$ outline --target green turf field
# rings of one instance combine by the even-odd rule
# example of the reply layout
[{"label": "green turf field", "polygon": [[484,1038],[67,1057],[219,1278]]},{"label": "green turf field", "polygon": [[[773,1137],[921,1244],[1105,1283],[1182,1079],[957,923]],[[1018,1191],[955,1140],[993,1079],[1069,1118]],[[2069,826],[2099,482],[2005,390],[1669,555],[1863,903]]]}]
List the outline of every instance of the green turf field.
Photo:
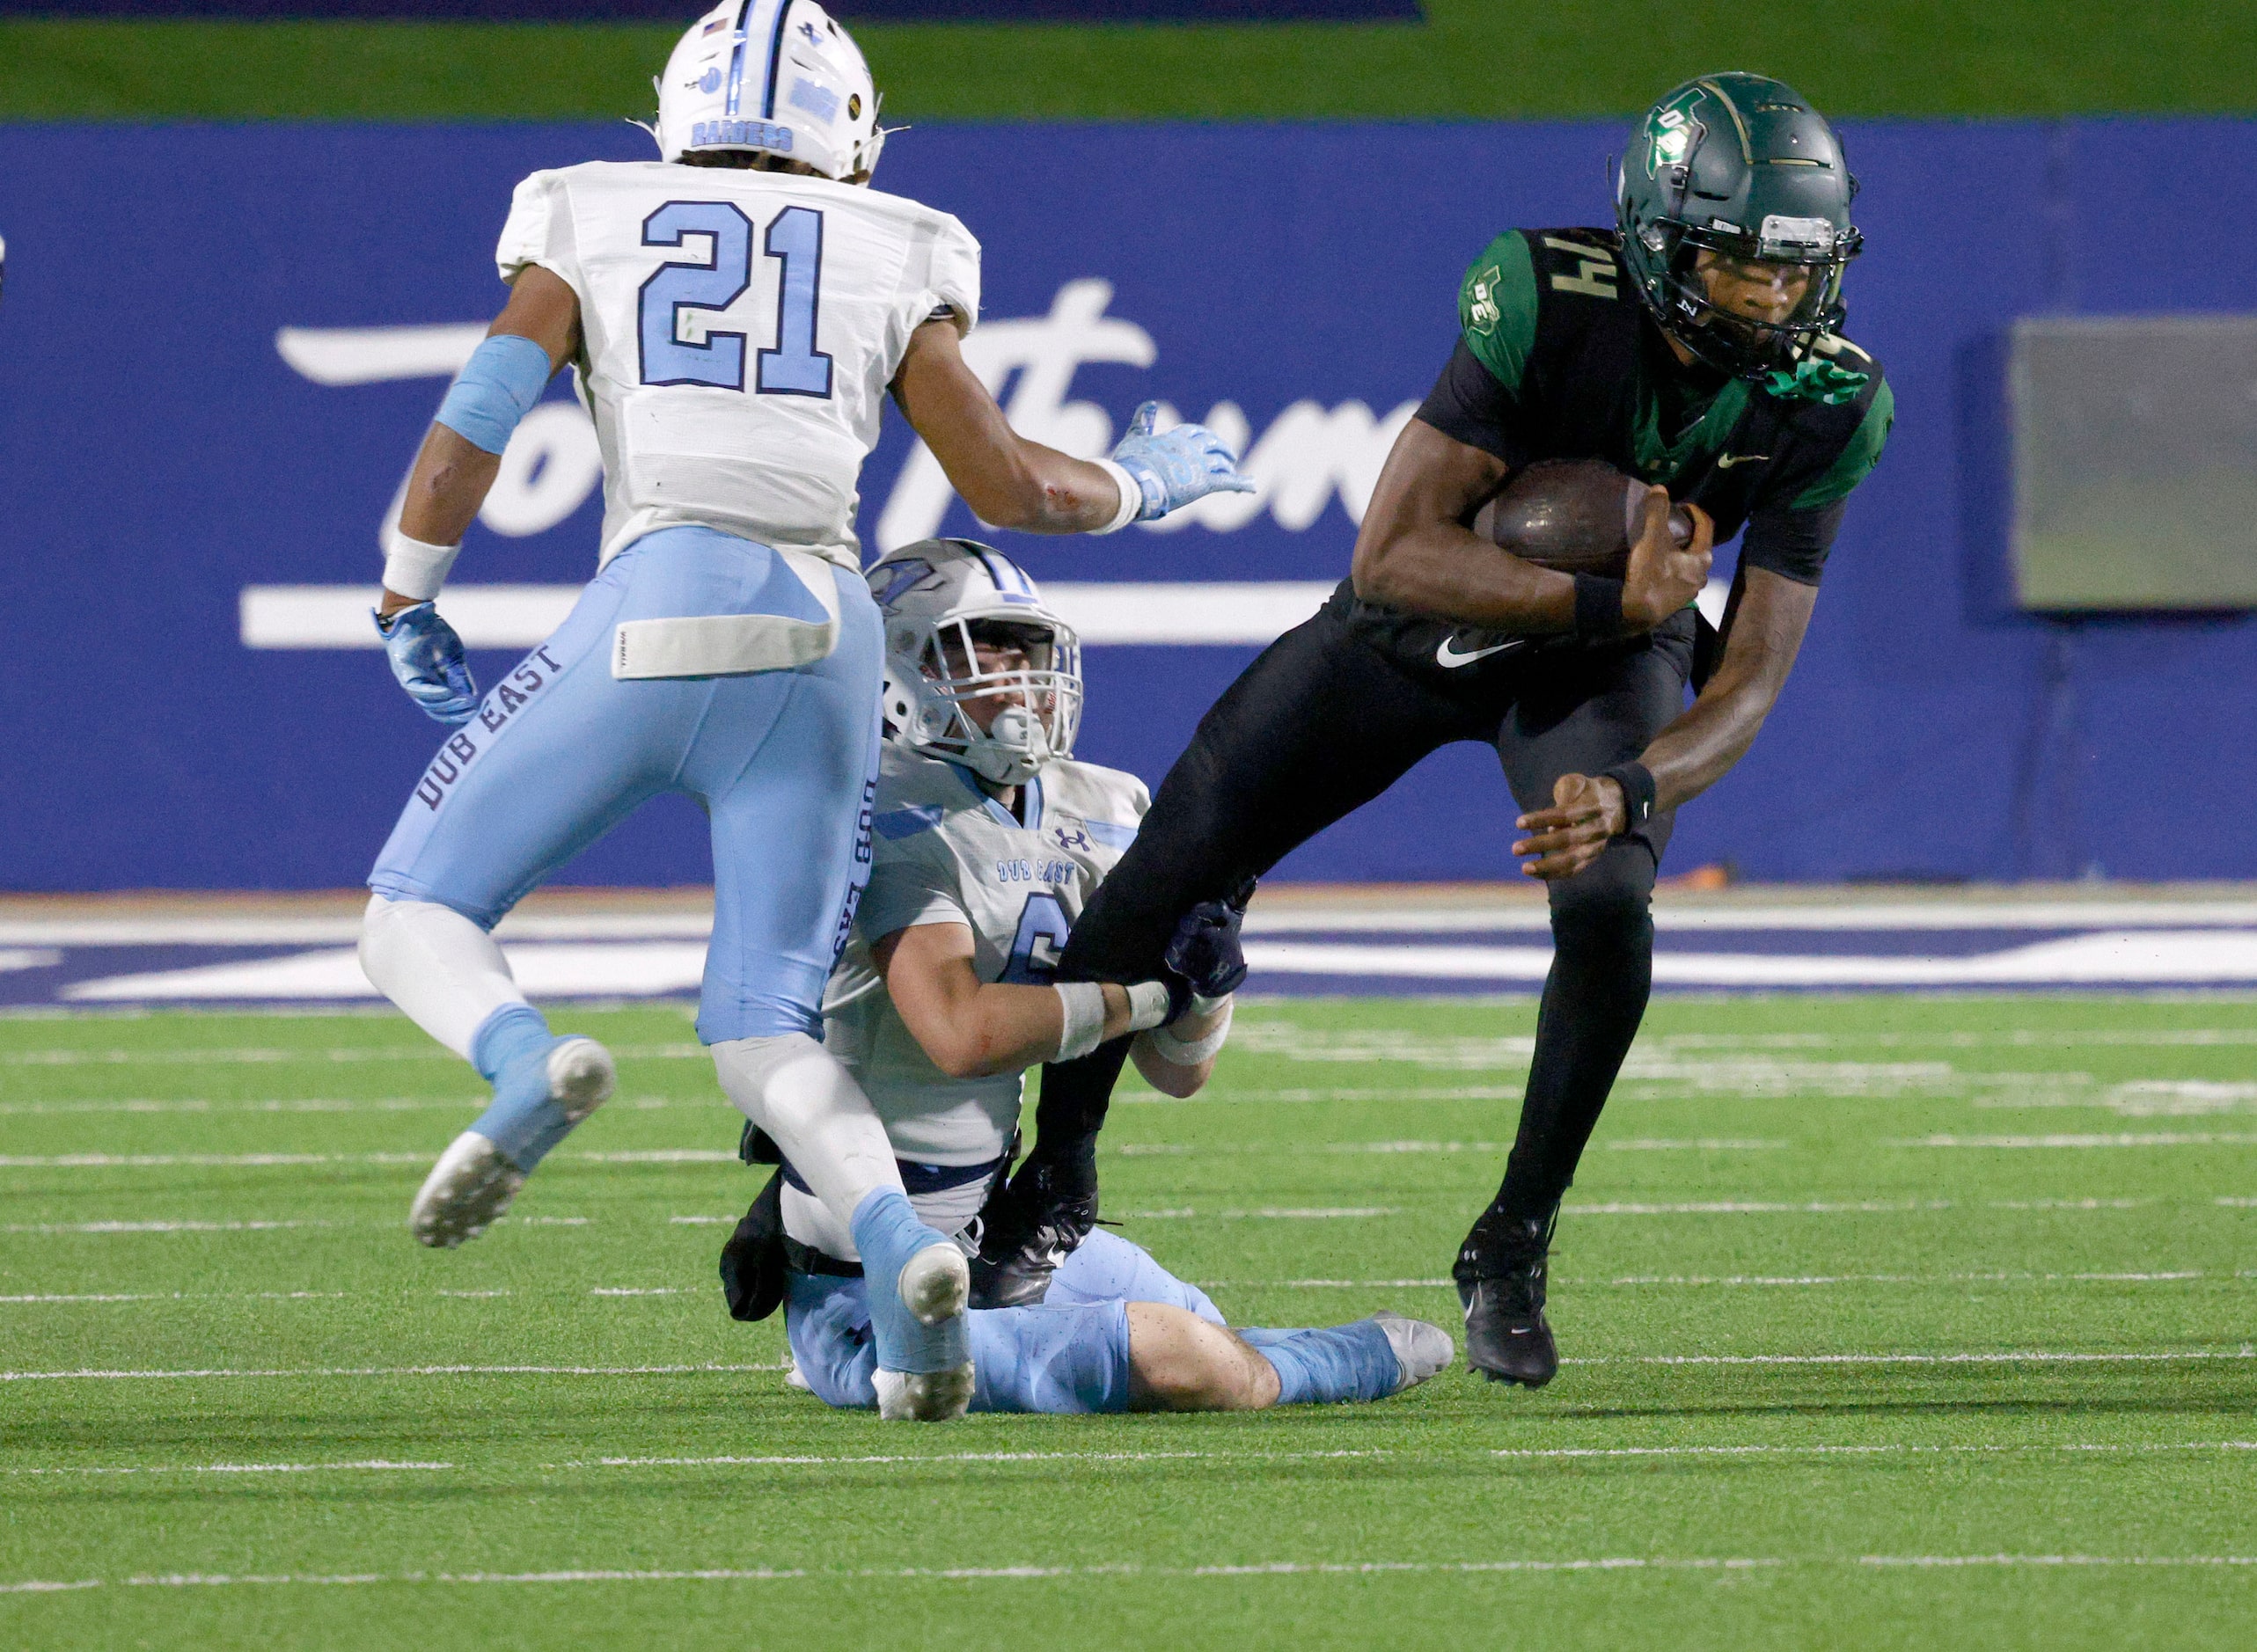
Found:
[{"label": "green turf field", "polygon": [[[1736,66],[1782,76],[1835,115],[1979,116],[2257,111],[2257,33],[2242,6],[2186,0],[2105,6],[2081,0],[1862,0],[1855,6],[1798,0],[1761,7],[1696,0],[1659,10],[1644,0],[1577,0],[1540,6],[1504,6],[1496,0],[1425,0],[1425,25],[1170,26],[855,25],[893,119],[1548,118],[1628,115],[1689,74]],[[650,80],[680,30],[640,26],[30,20],[0,21],[0,119],[280,118],[465,119],[613,118],[647,112]]]},{"label": "green turf field", "polygon": [[[736,1129],[680,1012],[561,1012],[621,1054],[621,1095],[549,1161],[504,1225],[458,1254],[420,1252],[401,1221],[426,1162],[477,1107],[476,1081],[396,1018],[200,1016],[1,1021],[0,1643],[19,1647],[566,1645],[882,1647],[1733,1646],[2245,1647],[2257,1641],[2257,1005],[2053,998],[1659,1002],[1574,1189],[1557,1253],[1553,1318],[1569,1364],[1540,1395],[1490,1387],[1458,1371],[1385,1404],[1220,1417],[983,1418],[926,1429],[832,1413],[781,1384],[781,1332],[724,1318],[712,1260],[752,1177],[720,1159]],[[1107,1210],[1243,1321],[1334,1322],[1389,1305],[1447,1320],[1451,1248],[1497,1177],[1535,1019],[1530,1005],[1305,1001],[1249,1007],[1209,1097],[1184,1105],[1125,1093],[1106,1137]]]}]

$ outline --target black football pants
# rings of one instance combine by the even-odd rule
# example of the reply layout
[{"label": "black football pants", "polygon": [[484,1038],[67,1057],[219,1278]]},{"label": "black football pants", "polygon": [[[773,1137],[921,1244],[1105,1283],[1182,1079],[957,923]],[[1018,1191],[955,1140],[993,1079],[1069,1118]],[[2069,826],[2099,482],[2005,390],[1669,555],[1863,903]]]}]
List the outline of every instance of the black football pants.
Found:
[{"label": "black football pants", "polygon": [[[1074,925],[1059,976],[1128,982],[1154,977],[1180,917],[1197,903],[1222,896],[1387,787],[1442,744],[1468,740],[1493,743],[1521,810],[1549,806],[1554,780],[1569,771],[1593,774],[1636,757],[1684,707],[1693,638],[1689,615],[1637,641],[1586,649],[1553,647],[1447,670],[1423,656],[1408,661],[1368,641],[1336,603],[1267,648],[1210,710],[1162,786],[1132,846]],[[1660,810],[1644,828],[1614,841],[1579,874],[1548,885],[1556,953],[1544,990],[1526,1100],[1498,1204],[1506,1217],[1545,1216],[1562,1196],[1637,1030],[1651,989],[1652,937],[1649,898],[1673,817]],[[1122,1038],[1077,1061],[1044,1068],[1037,1132],[1053,1150],[1096,1133],[1128,1047]]]}]

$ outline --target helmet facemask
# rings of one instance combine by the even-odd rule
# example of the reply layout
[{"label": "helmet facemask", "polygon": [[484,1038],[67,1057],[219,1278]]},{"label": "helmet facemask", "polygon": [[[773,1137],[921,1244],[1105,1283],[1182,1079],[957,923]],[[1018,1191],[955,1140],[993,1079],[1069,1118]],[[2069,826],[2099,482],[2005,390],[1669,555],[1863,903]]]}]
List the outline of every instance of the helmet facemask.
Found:
[{"label": "helmet facemask", "polygon": [[[1838,330],[1845,315],[1841,292],[1847,262],[1859,252],[1861,238],[1854,228],[1838,236],[1824,220],[1773,218],[1766,221],[1763,235],[1748,235],[1663,219],[1643,229],[1640,238],[1664,268],[1656,317],[1667,333],[1703,362],[1733,376],[1759,379],[1776,370],[1792,371],[1822,335]],[[1806,285],[1789,314],[1776,320],[1760,318],[1717,303],[1698,263],[1704,251],[1716,259],[1759,269],[1783,268],[1803,273]]]},{"label": "helmet facemask", "polygon": [[[1022,785],[1052,760],[1070,756],[1078,731],[1082,697],[1077,637],[1062,621],[1028,615],[1003,617],[953,616],[924,624],[898,619],[889,625],[889,653],[896,681],[889,684],[888,713],[907,742],[930,755],[957,762],[997,786]],[[897,680],[912,663],[917,675],[914,683]]]}]

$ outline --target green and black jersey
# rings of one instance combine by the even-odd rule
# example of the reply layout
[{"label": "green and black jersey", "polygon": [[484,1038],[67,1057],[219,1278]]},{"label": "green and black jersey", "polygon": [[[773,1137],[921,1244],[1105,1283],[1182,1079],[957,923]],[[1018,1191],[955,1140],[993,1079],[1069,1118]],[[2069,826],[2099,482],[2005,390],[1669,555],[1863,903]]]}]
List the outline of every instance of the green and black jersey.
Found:
[{"label": "green and black jersey", "polygon": [[1512,230],[1496,238],[1469,268],[1460,292],[1460,344],[1418,416],[1444,434],[1519,467],[1543,458],[1597,458],[1704,508],[1714,519],[1719,545],[1747,528],[1740,561],[1806,584],[1817,584],[1848,496],[1879,460],[1893,420],[1894,401],[1879,362],[1847,341],[1830,337],[1797,369],[1758,384],[1677,362],[1635,293],[1619,259],[1619,236],[1609,229]]}]

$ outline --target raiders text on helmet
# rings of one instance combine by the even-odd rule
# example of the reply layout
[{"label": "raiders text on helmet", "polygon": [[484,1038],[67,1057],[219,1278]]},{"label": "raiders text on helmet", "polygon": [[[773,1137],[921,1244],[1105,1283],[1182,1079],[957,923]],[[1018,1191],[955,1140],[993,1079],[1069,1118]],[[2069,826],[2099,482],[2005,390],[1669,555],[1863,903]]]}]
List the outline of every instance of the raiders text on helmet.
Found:
[{"label": "raiders text on helmet", "polygon": [[663,159],[678,162],[686,154],[732,150],[757,152],[804,164],[824,176],[844,181],[866,177],[876,166],[885,136],[878,123],[878,98],[863,57],[848,33],[813,0],[726,0],[692,25],[675,48],[660,81],[656,135]]},{"label": "raiders text on helmet", "polygon": [[[1033,581],[1008,557],[973,541],[927,538],[891,552],[869,569],[866,576],[883,618],[886,654],[883,705],[890,736],[925,754],[958,763],[996,785],[1022,785],[1052,760],[1071,757],[1083,699],[1077,638],[1072,627],[1046,606]],[[1021,662],[1008,669],[982,670],[977,648],[982,645],[1015,649]],[[967,708],[976,701],[1002,700],[983,729]]]},{"label": "raiders text on helmet", "polygon": [[[1740,71],[1704,76],[1672,91],[1642,118],[1617,174],[1617,212],[1625,262],[1642,300],[1668,334],[1714,367],[1752,380],[1795,367],[1821,340],[1841,326],[1843,272],[1862,246],[1849,210],[1857,186],[1831,126],[1793,90],[1775,80]],[[1809,289],[1795,313],[1776,325],[1728,314],[1711,304],[1693,265],[1704,247],[1733,259],[1807,266]]]}]

